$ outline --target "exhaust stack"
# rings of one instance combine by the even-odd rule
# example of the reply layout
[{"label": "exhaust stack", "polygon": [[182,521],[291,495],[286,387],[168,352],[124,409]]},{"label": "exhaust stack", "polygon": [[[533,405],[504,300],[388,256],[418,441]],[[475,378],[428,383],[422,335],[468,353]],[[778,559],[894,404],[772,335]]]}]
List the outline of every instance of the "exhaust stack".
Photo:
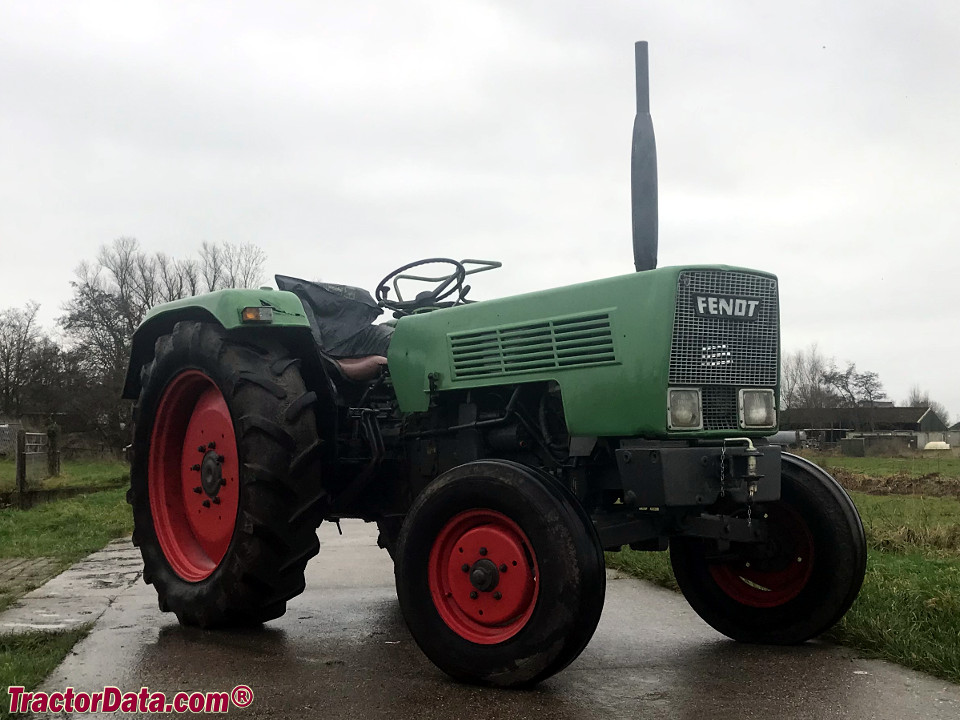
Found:
[{"label": "exhaust stack", "polygon": [[634,124],[631,160],[631,182],[633,245],[636,271],[655,269],[657,265],[658,233],[658,190],[655,140],[649,103],[648,53],[647,42],[641,41],[635,43],[637,110]]}]

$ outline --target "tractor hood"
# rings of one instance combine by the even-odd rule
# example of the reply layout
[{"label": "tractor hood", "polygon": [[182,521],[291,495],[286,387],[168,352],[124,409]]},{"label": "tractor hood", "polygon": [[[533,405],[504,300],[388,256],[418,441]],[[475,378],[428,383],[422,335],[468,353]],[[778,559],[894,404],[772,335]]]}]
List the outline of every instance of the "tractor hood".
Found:
[{"label": "tractor hood", "polygon": [[426,411],[431,393],[521,383],[552,381],[559,385],[569,432],[574,435],[603,436],[684,436],[666,429],[667,387],[702,387],[704,402],[716,405],[717,419],[691,435],[729,435],[736,427],[738,387],[777,389],[779,362],[779,313],[776,278],[768,273],[725,266],[668,267],[400,318],[389,351],[389,368],[402,411]]}]

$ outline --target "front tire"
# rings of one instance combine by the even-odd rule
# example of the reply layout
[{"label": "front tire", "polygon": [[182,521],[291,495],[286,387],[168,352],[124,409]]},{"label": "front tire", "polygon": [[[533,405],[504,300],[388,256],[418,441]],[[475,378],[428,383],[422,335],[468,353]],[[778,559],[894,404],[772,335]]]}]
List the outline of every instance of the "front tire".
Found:
[{"label": "front tire", "polygon": [[712,541],[690,538],[674,538],[670,543],[671,560],[677,583],[694,611],[715,629],[733,639],[744,642],[790,645],[803,642],[831,628],[853,604],[863,582],[867,554],[863,528],[857,510],[843,488],[821,468],[799,457],[784,453],[782,457],[781,499],[756,510],[766,514],[770,540],[763,545],[742,545],[720,554]]},{"label": "front tire", "polygon": [[480,461],[459,466],[437,478],[417,497],[401,528],[396,551],[395,574],[401,610],[413,637],[425,654],[441,669],[460,681],[508,687],[530,686],[562,670],[580,654],[595,630],[602,610],[605,586],[604,556],[595,529],[577,500],[554,480],[525,467],[503,461]]},{"label": "front tire", "polygon": [[134,543],[139,546],[144,562],[144,581],[155,586],[161,610],[174,612],[181,624],[213,627],[257,624],[283,615],[288,600],[304,590],[304,566],[320,549],[315,530],[321,518],[325,494],[316,477],[302,472],[318,443],[314,412],[315,394],[307,392],[296,361],[278,344],[262,337],[254,343],[230,337],[222,328],[208,323],[182,322],[156,342],[154,359],[141,370],[142,388],[136,408],[129,500],[134,514]]}]

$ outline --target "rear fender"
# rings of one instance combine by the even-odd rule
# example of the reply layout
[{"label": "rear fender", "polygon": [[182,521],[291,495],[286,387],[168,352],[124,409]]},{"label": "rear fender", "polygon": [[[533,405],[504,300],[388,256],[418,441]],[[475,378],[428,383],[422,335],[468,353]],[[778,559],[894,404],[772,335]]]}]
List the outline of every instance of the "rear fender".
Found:
[{"label": "rear fender", "polygon": [[[311,366],[322,367],[306,314],[300,301],[293,293],[270,290],[241,290],[229,289],[182,299],[153,307],[134,333],[122,397],[126,399],[136,399],[140,391],[140,369],[153,359],[156,339],[172,331],[178,321],[197,321],[218,324],[232,334],[275,334]],[[271,323],[244,324],[241,319],[242,310],[247,307],[271,307],[273,318]]]}]

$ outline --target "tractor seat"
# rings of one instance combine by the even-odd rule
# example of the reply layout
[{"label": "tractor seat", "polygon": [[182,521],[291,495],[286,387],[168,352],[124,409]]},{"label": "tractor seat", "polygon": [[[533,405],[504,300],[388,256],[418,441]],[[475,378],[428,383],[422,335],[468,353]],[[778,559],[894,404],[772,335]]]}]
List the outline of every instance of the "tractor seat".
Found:
[{"label": "tractor seat", "polygon": [[368,382],[377,378],[387,365],[387,358],[380,355],[369,355],[371,356],[352,358],[332,358],[339,366],[342,372],[345,377],[356,382]]},{"label": "tractor seat", "polygon": [[278,274],[275,278],[279,289],[292,292],[300,299],[315,342],[321,353],[339,363],[345,377],[353,380],[375,378],[386,363],[386,356],[394,328],[384,323],[374,325],[374,321],[383,312],[370,294],[362,288],[325,283],[313,282]]}]

